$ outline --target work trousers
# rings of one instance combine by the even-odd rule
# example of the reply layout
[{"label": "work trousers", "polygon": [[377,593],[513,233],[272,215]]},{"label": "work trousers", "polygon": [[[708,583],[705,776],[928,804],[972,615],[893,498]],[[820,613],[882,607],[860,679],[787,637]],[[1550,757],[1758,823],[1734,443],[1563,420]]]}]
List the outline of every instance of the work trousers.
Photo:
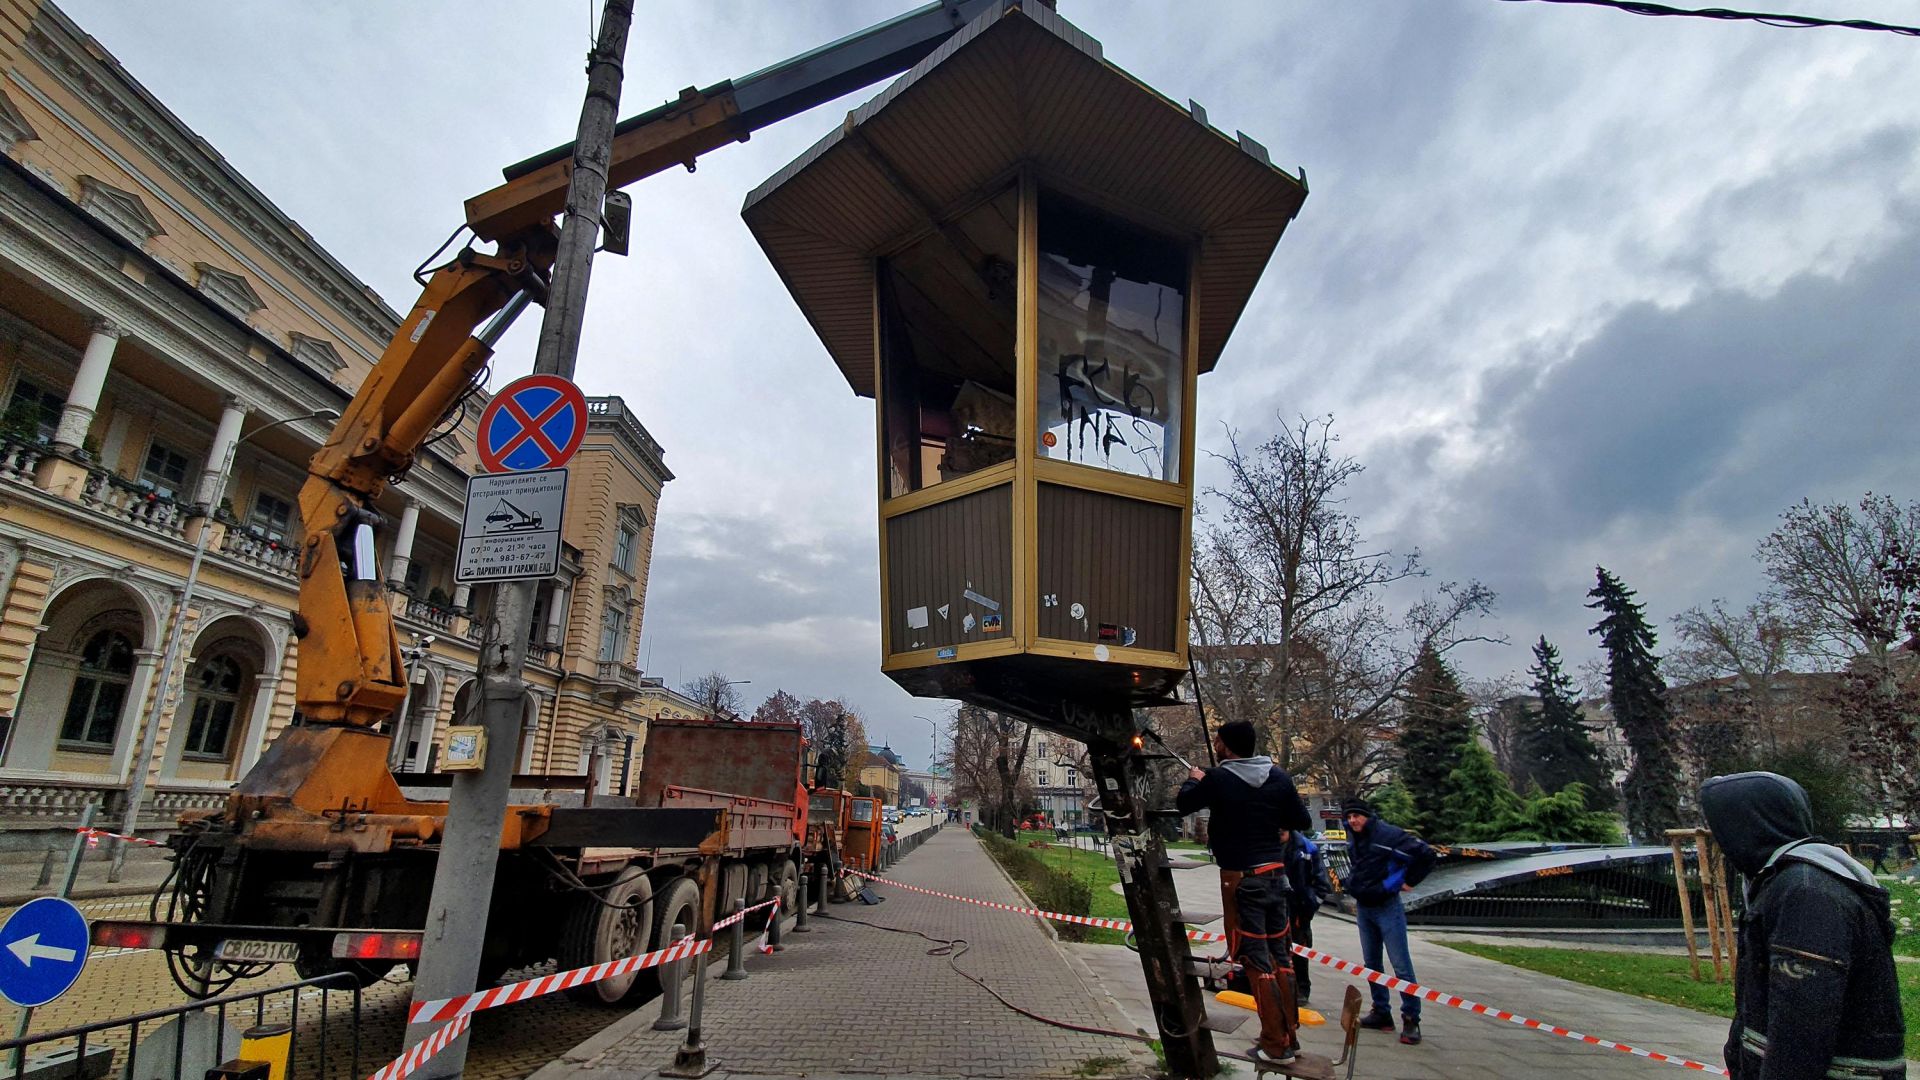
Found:
[{"label": "work trousers", "polygon": [[[1302,955],[1292,954],[1292,963],[1295,979],[1297,1000],[1303,1002],[1309,1000],[1311,989],[1311,970],[1314,963]],[[1314,944],[1311,926],[1314,913],[1300,908],[1294,915],[1291,928],[1291,942],[1310,949]]]},{"label": "work trousers", "polygon": [[[1410,982],[1416,981],[1408,940],[1406,916],[1400,899],[1396,894],[1383,904],[1375,906],[1361,904],[1355,909],[1364,966],[1377,971],[1383,971],[1383,950],[1395,977]],[[1373,1011],[1381,1013],[1390,1012],[1389,991],[1379,983],[1370,983]],[[1406,1020],[1418,1022],[1422,1003],[1417,996],[1401,993],[1402,1015]]]},{"label": "work trousers", "polygon": [[1252,876],[1222,869],[1221,875],[1229,953],[1242,967],[1250,985],[1262,1029],[1257,1044],[1269,1054],[1282,1055],[1297,1047],[1298,1009],[1293,986],[1293,970],[1290,961],[1290,928],[1287,881],[1280,872]]}]

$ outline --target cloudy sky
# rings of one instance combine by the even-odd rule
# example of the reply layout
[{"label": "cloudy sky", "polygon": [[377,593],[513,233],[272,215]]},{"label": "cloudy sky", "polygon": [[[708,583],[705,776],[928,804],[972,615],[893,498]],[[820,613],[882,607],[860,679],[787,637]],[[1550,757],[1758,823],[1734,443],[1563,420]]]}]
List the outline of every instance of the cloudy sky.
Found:
[{"label": "cloudy sky", "polygon": [[[1176,100],[1198,99],[1219,128],[1247,130],[1313,188],[1198,404],[1203,447],[1229,427],[1260,437],[1281,417],[1333,413],[1345,449],[1367,465],[1349,504],[1377,543],[1422,550],[1437,580],[1481,578],[1500,594],[1489,631],[1513,640],[1461,656],[1470,675],[1493,677],[1525,668],[1525,643],[1545,632],[1578,663],[1592,654],[1584,596],[1597,562],[1622,575],[1659,619],[1718,596],[1744,603],[1759,587],[1752,547],[1791,502],[1916,494],[1910,414],[1920,328],[1920,40],[1884,34],[1638,17],[1602,9],[1493,0],[1060,1],[1060,12],[1103,43],[1107,57]],[[845,695],[870,715],[870,731],[921,764],[944,703],[910,699],[879,674],[871,402],[853,398],[738,218],[742,197],[866,99],[861,93],[636,186],[635,256],[598,262],[578,379],[589,393],[621,394],[663,444],[677,476],[662,504],[641,662],[675,684],[712,668],[751,681],[750,704],[778,687],[803,696]],[[411,270],[457,224],[461,199],[496,184],[501,166],[570,139],[578,113],[589,0],[302,3],[58,0],[146,85],[398,310],[412,306]],[[640,2],[628,57],[624,114],[784,58],[905,10],[908,0]],[[1907,0],[1780,0],[1771,10],[1920,22]],[[497,369],[510,378],[531,368],[531,319],[505,345]]]}]

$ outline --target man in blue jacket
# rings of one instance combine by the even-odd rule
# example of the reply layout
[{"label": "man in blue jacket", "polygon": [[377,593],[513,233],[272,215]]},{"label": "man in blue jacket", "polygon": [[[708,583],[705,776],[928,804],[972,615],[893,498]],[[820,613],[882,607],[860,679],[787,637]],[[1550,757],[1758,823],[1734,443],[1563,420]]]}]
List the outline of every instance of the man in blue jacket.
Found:
[{"label": "man in blue jacket", "polygon": [[[1313,944],[1312,919],[1333,889],[1328,872],[1325,851],[1302,831],[1282,830],[1281,839],[1286,851],[1287,874],[1290,886],[1289,904],[1291,921],[1290,935],[1292,943],[1311,948]],[[1298,1002],[1303,1003],[1310,1001],[1312,960],[1295,953],[1292,960]]]},{"label": "man in blue jacket", "polygon": [[[1411,982],[1416,980],[1408,943],[1406,916],[1399,896],[1425,878],[1437,860],[1434,850],[1418,837],[1379,819],[1369,802],[1351,798],[1342,805],[1349,827],[1351,863],[1344,890],[1355,899],[1363,963],[1374,971],[1382,970],[1383,948],[1395,977]],[[1386,987],[1371,983],[1372,1009],[1359,1026],[1391,1032],[1395,1028]],[[1403,992],[1401,1042],[1411,1045],[1421,1042],[1419,998]]]},{"label": "man in blue jacket", "polygon": [[1210,769],[1193,768],[1176,796],[1176,808],[1183,815],[1210,808],[1209,843],[1221,872],[1229,949],[1248,979],[1261,1029],[1252,1055],[1260,1064],[1279,1065],[1293,1061],[1297,1055],[1298,1014],[1290,959],[1287,848],[1281,839],[1284,830],[1303,830],[1311,824],[1308,813],[1289,775],[1264,755],[1256,755],[1257,733],[1250,722],[1236,721],[1221,725],[1216,734],[1215,751],[1222,764]]}]

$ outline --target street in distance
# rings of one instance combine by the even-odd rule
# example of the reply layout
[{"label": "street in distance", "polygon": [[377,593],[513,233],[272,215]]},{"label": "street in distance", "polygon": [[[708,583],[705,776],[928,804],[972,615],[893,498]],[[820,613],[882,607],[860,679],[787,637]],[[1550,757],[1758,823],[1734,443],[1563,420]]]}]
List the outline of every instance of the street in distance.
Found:
[{"label": "street in distance", "polygon": [[548,578],[558,574],[568,470],[562,469],[475,475],[469,478],[455,576],[456,582],[469,583]]}]

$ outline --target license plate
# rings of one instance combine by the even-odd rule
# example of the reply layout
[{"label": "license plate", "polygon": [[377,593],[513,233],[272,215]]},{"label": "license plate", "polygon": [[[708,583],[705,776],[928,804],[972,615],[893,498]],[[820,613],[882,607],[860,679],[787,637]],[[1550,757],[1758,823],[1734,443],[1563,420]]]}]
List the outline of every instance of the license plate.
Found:
[{"label": "license plate", "polygon": [[220,942],[216,949],[216,955],[219,959],[238,961],[266,963],[293,963],[299,958],[299,946],[296,942],[247,939],[229,939]]}]

